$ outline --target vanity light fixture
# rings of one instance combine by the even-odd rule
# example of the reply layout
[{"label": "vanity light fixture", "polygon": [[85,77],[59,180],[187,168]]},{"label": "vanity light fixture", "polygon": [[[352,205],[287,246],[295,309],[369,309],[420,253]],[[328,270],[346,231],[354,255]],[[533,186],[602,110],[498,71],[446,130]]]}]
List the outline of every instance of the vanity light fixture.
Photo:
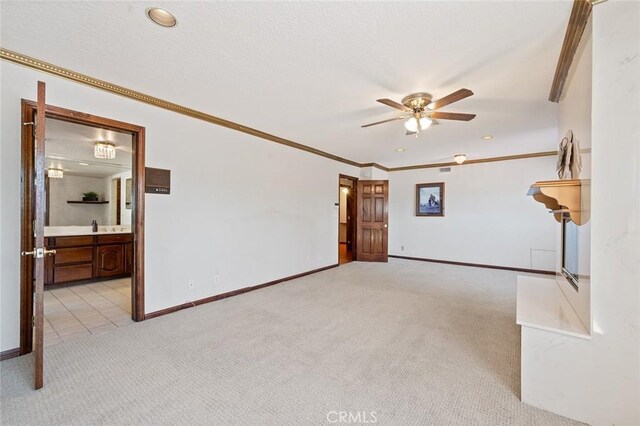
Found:
[{"label": "vanity light fixture", "polygon": [[494,138],[494,136],[492,135],[485,135],[481,137],[481,139],[486,140],[490,140]]},{"label": "vanity light fixture", "polygon": [[460,165],[464,163],[466,159],[466,155],[464,154],[457,154],[455,155],[454,156],[454,161],[458,164]]},{"label": "vanity light fixture", "polygon": [[146,13],[149,19],[155,23],[163,27],[168,27],[168,28],[176,26],[177,22],[175,17],[169,12],[163,9],[154,7],[146,10]]},{"label": "vanity light fixture", "polygon": [[94,157],[101,159],[115,159],[116,155],[116,149],[115,144],[108,142],[96,142],[94,146]]},{"label": "vanity light fixture", "polygon": [[49,168],[47,172],[48,177],[51,178],[63,178],[63,169],[57,168]]}]

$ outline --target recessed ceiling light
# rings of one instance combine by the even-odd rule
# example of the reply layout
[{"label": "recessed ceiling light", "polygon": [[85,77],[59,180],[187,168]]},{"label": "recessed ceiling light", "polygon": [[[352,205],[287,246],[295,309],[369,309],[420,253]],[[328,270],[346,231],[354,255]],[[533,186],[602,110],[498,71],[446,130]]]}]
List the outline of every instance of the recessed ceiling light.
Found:
[{"label": "recessed ceiling light", "polygon": [[406,150],[403,148],[398,148],[394,150],[397,152],[403,152]]},{"label": "recessed ceiling light", "polygon": [[485,135],[481,137],[481,139],[486,140],[490,140],[494,138],[494,136],[492,135]]},{"label": "recessed ceiling light", "polygon": [[159,8],[150,8],[146,10],[147,16],[155,23],[161,26],[166,27],[174,27],[177,23],[176,18],[169,12],[163,9]]},{"label": "recessed ceiling light", "polygon": [[79,162],[78,164],[82,166],[89,166],[89,163]]}]

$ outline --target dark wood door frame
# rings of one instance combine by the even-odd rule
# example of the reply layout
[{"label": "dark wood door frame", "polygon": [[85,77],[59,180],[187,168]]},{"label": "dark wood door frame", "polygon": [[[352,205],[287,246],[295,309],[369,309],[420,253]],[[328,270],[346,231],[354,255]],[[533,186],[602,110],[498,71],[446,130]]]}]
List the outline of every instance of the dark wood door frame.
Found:
[{"label": "dark wood door frame", "polygon": [[[353,183],[351,197],[352,195],[352,201],[349,206],[349,210],[347,213],[351,218],[351,234],[349,237],[352,243],[351,251],[353,261],[357,261],[356,255],[357,233],[356,235],[357,214],[358,210],[356,206],[357,202],[357,188],[358,178],[349,175],[339,174],[338,181],[338,200],[340,200],[340,195],[341,187],[340,180],[345,179],[349,180]],[[338,240],[340,233],[340,214],[338,210]],[[338,258],[340,258],[339,247],[338,243]],[[349,228],[347,224],[347,233]]]},{"label": "dark wood door frame", "polygon": [[[132,320],[137,321],[145,320],[144,299],[144,219],[145,197],[145,128],[136,125],[46,104],[45,117],[132,134],[133,155],[132,174],[134,181],[132,204],[132,234],[134,251],[132,281]],[[34,137],[33,130],[37,109],[37,103],[22,98],[21,104],[22,116],[21,127],[21,150],[22,154],[21,167],[21,251],[30,251],[33,246],[33,230],[34,210],[33,197],[35,173],[35,165],[33,161]],[[30,353],[32,349],[33,330],[31,326],[31,319],[33,315],[33,257],[22,255],[20,263],[20,355]]]}]

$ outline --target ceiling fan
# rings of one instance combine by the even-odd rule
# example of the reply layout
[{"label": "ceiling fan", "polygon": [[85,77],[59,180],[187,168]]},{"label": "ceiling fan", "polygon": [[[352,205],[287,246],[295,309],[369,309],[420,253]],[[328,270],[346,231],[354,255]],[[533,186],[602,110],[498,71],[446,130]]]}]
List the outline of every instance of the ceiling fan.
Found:
[{"label": "ceiling fan", "polygon": [[404,97],[400,103],[394,101],[389,99],[379,99],[376,101],[404,112],[402,116],[367,124],[361,126],[363,128],[394,121],[408,119],[405,123],[406,133],[408,135],[418,134],[420,131],[425,130],[433,124],[439,124],[437,119],[448,120],[469,121],[475,118],[475,114],[444,112],[436,111],[445,106],[466,98],[475,94],[470,90],[465,88],[452,93],[440,99],[433,101],[430,93],[415,93]]}]

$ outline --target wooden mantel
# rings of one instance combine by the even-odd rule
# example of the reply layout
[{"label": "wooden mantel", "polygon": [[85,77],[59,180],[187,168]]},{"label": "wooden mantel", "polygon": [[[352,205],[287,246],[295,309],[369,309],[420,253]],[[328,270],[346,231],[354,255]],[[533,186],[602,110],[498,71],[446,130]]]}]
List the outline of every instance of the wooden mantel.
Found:
[{"label": "wooden mantel", "polygon": [[582,225],[589,220],[590,212],[590,180],[570,179],[572,180],[565,180],[539,181],[531,185],[527,195],[531,196],[537,201],[545,205],[555,217],[556,221],[561,222],[564,215],[568,215],[572,221],[578,225]]}]

